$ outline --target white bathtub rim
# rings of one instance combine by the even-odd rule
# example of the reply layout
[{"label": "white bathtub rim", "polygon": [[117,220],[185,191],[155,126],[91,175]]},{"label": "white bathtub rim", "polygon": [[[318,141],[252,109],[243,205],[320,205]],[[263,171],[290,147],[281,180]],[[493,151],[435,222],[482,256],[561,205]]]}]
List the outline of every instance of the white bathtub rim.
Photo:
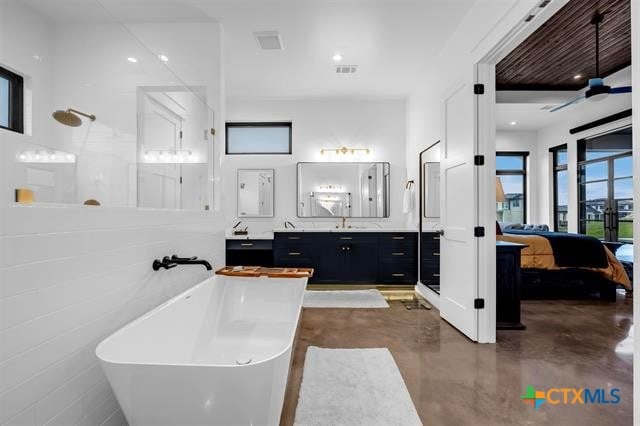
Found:
[{"label": "white bathtub rim", "polygon": [[[291,338],[288,344],[284,349],[269,357],[256,362],[241,365],[233,364],[191,363],[173,363],[129,361],[120,361],[106,358],[99,353],[102,346],[106,344],[113,338],[160,310],[180,300],[189,293],[206,284],[211,280],[215,280],[216,276],[212,276],[189,288],[177,295],[123,326],[108,336],[98,344],[95,350],[95,355],[100,361],[108,364],[117,365],[147,366],[152,367],[156,366],[175,367],[211,367],[222,368],[224,367],[233,368],[257,366],[271,361],[276,359],[291,349],[296,337],[296,331],[295,329],[292,334]],[[303,307],[304,291],[302,291],[297,314],[296,330],[299,324]],[[269,277],[224,277],[229,278],[261,280],[269,280]]]}]

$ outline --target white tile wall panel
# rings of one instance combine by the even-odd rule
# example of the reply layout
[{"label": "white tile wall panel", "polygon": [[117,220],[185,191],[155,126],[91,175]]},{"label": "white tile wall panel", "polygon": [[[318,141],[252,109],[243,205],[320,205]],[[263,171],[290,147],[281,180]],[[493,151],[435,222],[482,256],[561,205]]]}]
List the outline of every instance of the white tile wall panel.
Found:
[{"label": "white tile wall panel", "polygon": [[56,206],[8,206],[0,207],[0,356],[0,425],[42,425],[47,424],[122,425],[126,423],[95,356],[95,347],[103,338],[128,322],[210,275],[200,266],[188,266],[153,273],[150,266],[153,259],[174,253],[186,256],[196,255],[211,261],[214,267],[223,264],[224,242],[221,217],[213,213]]},{"label": "white tile wall panel", "polygon": [[120,409],[118,409],[100,426],[125,426],[128,424],[125,419],[124,415]]}]

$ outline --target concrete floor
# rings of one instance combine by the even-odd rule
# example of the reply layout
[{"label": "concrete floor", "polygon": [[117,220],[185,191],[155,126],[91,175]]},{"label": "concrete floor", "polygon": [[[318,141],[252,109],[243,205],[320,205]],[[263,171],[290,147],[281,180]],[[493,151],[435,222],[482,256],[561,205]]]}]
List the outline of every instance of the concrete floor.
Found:
[{"label": "concrete floor", "polygon": [[[389,347],[399,367],[420,417],[425,425],[591,425],[632,425],[632,357],[614,352],[616,346],[627,337],[632,323],[632,300],[620,295],[617,303],[604,303],[597,301],[525,301],[522,305],[522,321],[528,328],[524,331],[498,331],[496,345],[473,344],[440,318],[437,310],[406,310],[400,301],[392,301],[390,309],[304,309],[298,335],[281,424],[293,425],[306,349],[310,345],[331,348]],[[529,384],[540,390],[565,387],[620,388],[621,402],[616,405],[551,405],[546,403],[536,410],[519,399]]]}]

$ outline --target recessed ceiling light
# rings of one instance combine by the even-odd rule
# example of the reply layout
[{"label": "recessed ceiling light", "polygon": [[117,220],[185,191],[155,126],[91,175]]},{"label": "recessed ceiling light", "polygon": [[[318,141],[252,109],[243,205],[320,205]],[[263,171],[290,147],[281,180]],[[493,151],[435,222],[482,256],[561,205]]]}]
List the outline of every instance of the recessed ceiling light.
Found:
[{"label": "recessed ceiling light", "polygon": [[136,63],[137,61],[138,60],[134,57],[128,57],[127,60],[132,63]]},{"label": "recessed ceiling light", "polygon": [[577,74],[572,77],[576,80],[581,79],[582,77],[582,75],[581,74]]},{"label": "recessed ceiling light", "polygon": [[515,121],[511,121],[510,124],[512,126],[514,126],[518,123]]},{"label": "recessed ceiling light", "polygon": [[168,56],[167,56],[163,54],[159,54],[158,57],[162,62],[168,62],[169,60]]},{"label": "recessed ceiling light", "polygon": [[332,61],[338,62],[342,60],[342,55],[339,53],[335,53],[337,54],[334,54],[332,58],[334,60]]}]

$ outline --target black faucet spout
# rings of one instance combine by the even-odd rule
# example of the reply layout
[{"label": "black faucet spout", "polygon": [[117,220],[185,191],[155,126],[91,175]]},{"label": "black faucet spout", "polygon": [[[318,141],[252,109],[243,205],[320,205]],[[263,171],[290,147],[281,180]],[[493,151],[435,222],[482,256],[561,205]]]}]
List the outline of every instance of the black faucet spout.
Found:
[{"label": "black faucet spout", "polygon": [[209,271],[213,270],[211,264],[207,261],[203,259],[198,259],[197,257],[183,258],[179,257],[175,254],[168,260],[179,265],[201,265],[205,267]]}]

